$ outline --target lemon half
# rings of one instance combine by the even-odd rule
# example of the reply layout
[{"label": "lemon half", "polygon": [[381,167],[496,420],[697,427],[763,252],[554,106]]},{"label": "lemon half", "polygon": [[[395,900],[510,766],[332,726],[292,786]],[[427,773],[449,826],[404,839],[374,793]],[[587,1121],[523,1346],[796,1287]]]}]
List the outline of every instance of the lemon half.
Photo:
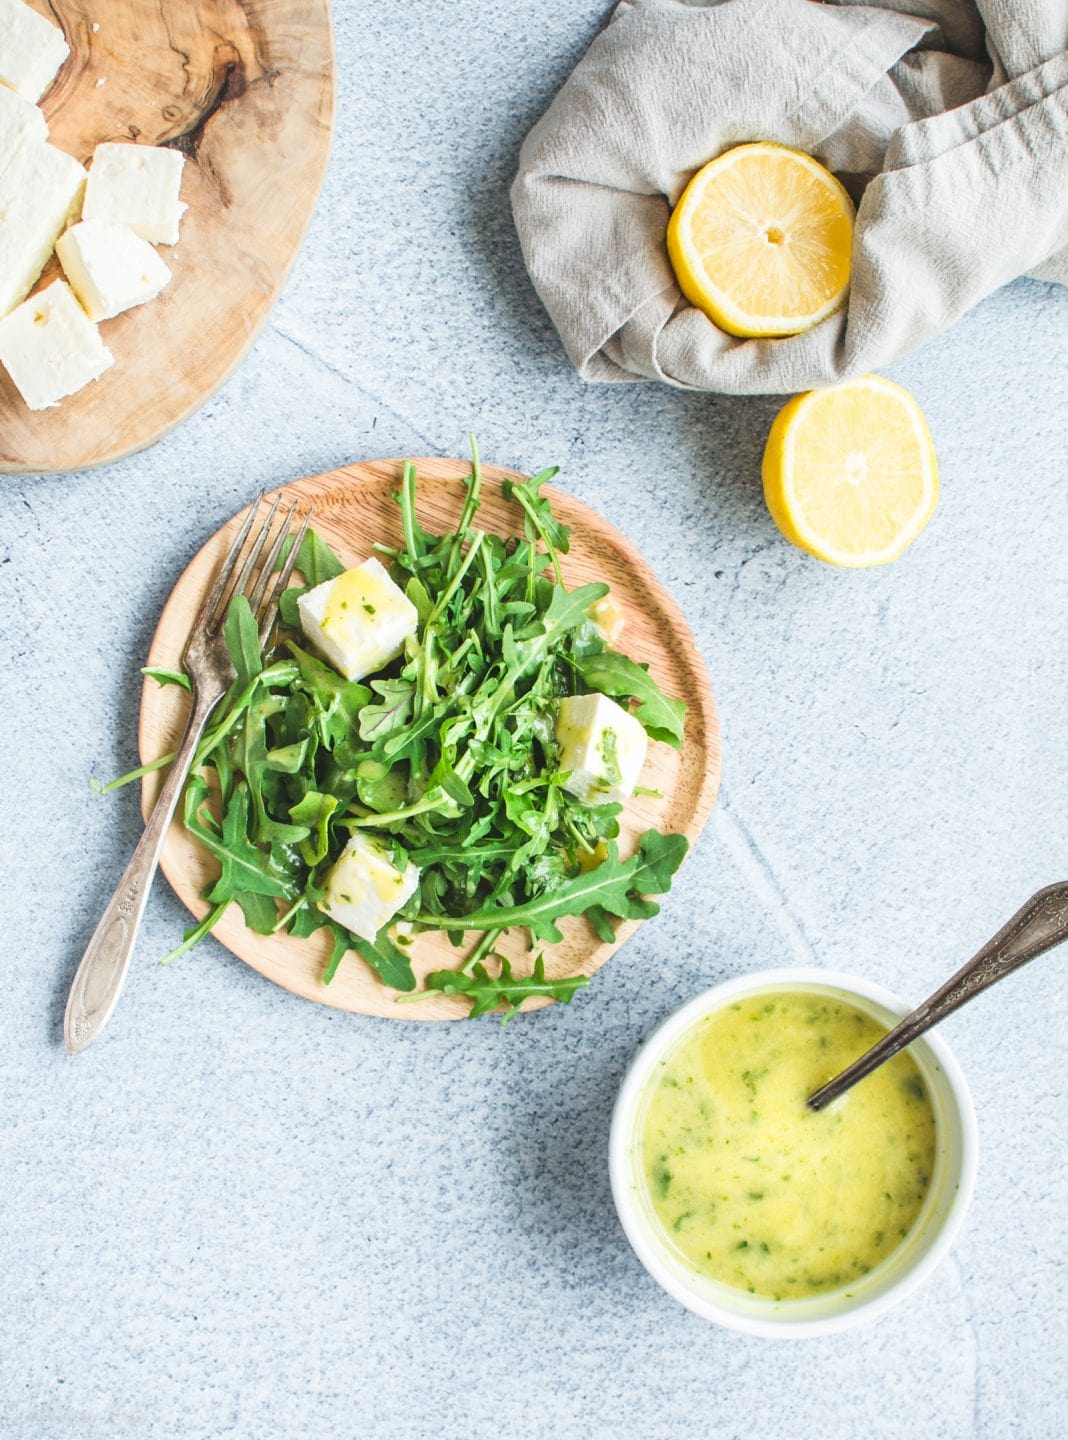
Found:
[{"label": "lemon half", "polygon": [[915,398],[902,387],[875,375],[799,395],[786,404],[772,424],[763,459],[764,494],[771,514],[785,537],[822,560],[841,566],[862,567],[887,563],[901,554],[924,528],[936,506],[939,487],[937,460],[928,425]]},{"label": "lemon half", "polygon": [[724,330],[738,337],[783,337],[807,330],[842,307],[849,286],[854,214],[853,202],[837,178],[807,154],[771,143],[751,143],[732,148],[700,169],[690,182],[669,220],[667,248],[680,286],[687,298]]}]

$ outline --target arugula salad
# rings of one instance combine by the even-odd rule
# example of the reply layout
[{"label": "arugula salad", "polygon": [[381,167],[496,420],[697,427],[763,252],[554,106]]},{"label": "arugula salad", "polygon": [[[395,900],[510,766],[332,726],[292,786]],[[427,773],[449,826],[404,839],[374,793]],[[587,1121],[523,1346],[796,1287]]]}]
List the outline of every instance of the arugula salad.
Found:
[{"label": "arugula salad", "polygon": [[[609,645],[618,630],[603,582],[567,590],[560,565],[569,537],[540,490],[556,468],[502,488],[523,514],[523,533],[506,540],[477,527],[482,476],[475,446],[455,531],[430,535],[418,523],[416,470],[407,462],[397,496],[404,541],[349,570],[314,530],[306,534],[296,564],[305,585],[285,591],[275,631],[261,653],[253,614],[241,595],[232,600],[223,629],[236,676],[202,741],[183,796],[184,826],[219,863],[219,877],[205,894],[211,909],[165,960],[174,960],[202,939],[234,902],[257,933],[330,931],[332,952],[322,978],[327,986],[352,950],[406,1000],[437,992],[465,996],[474,1016],[503,1008],[506,1020],[531,995],[569,1001],[587,977],[550,978],[539,952],[528,975],[518,975],[493,949],[503,931],[523,928],[533,948],[560,941],[563,917],[585,916],[601,939],[612,940],[618,921],[653,915],[688,847],[684,837],[647,830],[628,859],[618,851],[619,814],[636,788],[647,742],[682,745],[685,704],[664,695],[646,669]],[[409,953],[415,935],[444,930],[458,947],[473,943],[458,968],[431,972],[418,991]],[[147,669],[157,683],[190,686],[182,672]],[[111,789],[171,762],[165,755],[104,788]]]}]

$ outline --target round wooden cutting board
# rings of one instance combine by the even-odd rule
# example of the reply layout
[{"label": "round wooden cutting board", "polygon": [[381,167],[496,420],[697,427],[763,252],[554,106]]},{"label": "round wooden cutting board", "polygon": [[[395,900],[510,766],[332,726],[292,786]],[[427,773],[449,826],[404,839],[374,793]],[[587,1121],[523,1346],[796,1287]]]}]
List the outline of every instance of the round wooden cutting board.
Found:
[{"label": "round wooden cutting board", "polygon": [[[334,99],[332,38],[327,0],[28,0],[36,9],[63,28],[71,53],[42,103],[53,144],[88,165],[96,145],[107,140],[176,147],[186,156],[180,197],[187,203],[178,246],[158,249],[174,277],[158,299],[102,323],[99,331],[116,362],[101,378],[49,410],[31,412],[0,368],[0,471],[19,473],[78,469],[107,462],[144,448],[193,412],[230,374],[263,324],[288,274],[314,209],[329,155]],[[54,256],[38,284],[44,286],[62,274]]]},{"label": "round wooden cutting board", "polygon": [[[633,797],[621,817],[621,854],[632,854],[635,838],[650,827],[696,839],[711,810],[720,776],[719,726],[708,678],[686,621],[633,545],[589,507],[548,486],[554,512],[571,528],[571,547],[563,566],[568,588],[605,580],[627,615],[619,647],[633,659],[646,663],[665,692],[688,703],[682,750],[652,742],[641,783],[662,795]],[[395,1004],[395,996],[353,952],[345,958],[329,988],[320,981],[331,947],[324,930],[303,941],[284,934],[265,937],[247,930],[238,906],[232,904],[212,933],[230,950],[274,982],[309,999],[354,1012],[413,1021],[463,1018],[470,1008],[462,999],[435,994],[420,1002]],[[400,512],[392,497],[399,485],[402,461],[384,460],[348,466],[285,486],[277,493],[315,508],[313,525],[350,565],[368,558],[373,543],[401,544]],[[193,619],[241,518],[237,515],[204,545],[180,578],[165,607],[151,646],[149,665],[177,667]],[[456,460],[420,459],[418,465],[418,515],[425,530],[444,534],[456,526],[470,464]],[[207,910],[202,893],[216,877],[215,863],[174,820],[162,856],[162,869],[180,898],[199,919]],[[143,692],[139,736],[142,763],[176,749],[188,703],[186,692],[147,681]],[[549,975],[593,974],[636,928],[636,921],[622,925],[613,944],[601,943],[583,917],[562,920],[563,942],[544,951]],[[504,499],[498,482],[512,472],[486,466],[478,526],[505,536],[523,533],[520,508]],[[430,970],[457,966],[470,947],[456,949],[441,932],[418,935],[412,948],[413,967],[419,980]],[[516,973],[529,973],[533,959],[523,931],[505,935],[496,949],[510,956]],[[143,781],[142,806],[146,818],[158,794],[162,777],[157,772]]]}]

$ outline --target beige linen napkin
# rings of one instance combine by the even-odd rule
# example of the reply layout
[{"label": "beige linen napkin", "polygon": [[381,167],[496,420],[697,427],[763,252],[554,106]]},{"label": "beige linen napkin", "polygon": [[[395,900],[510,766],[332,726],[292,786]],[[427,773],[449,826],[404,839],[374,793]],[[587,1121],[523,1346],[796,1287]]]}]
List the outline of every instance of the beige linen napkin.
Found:
[{"label": "beige linen napkin", "polygon": [[[716,5],[672,0],[624,0],[524,143],[511,203],[531,277],[582,377],[596,382],[656,378],[676,385],[729,393],[795,392],[883,366],[948,325],[998,287],[1023,273],[1068,284],[1068,0],[886,0],[886,4],[821,4],[811,0],[722,0]],[[847,307],[806,334],[781,340],[741,340],[728,336],[681,296],[664,246],[668,216],[694,171],[723,150],[754,138],[785,143],[814,155],[841,176],[859,202]]]}]

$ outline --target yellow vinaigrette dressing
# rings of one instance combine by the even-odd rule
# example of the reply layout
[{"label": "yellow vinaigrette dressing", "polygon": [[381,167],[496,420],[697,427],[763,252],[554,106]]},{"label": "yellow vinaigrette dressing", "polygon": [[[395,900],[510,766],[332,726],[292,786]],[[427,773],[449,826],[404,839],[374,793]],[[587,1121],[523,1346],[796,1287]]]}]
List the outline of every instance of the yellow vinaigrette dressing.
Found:
[{"label": "yellow vinaigrette dressing", "polygon": [[884,1064],[825,1111],[809,1111],[805,1099],[885,1034],[885,1027],[845,1002],[818,992],[763,993],[724,1007],[698,1024],[663,1061],[653,1081],[642,1123],[640,1160],[651,1206],[668,1242],[696,1272],[743,1291],[778,1300],[808,1298],[856,1281],[894,1250],[915,1222],[928,1188],[935,1157],[935,1117],[920,1072],[907,1051]]}]

